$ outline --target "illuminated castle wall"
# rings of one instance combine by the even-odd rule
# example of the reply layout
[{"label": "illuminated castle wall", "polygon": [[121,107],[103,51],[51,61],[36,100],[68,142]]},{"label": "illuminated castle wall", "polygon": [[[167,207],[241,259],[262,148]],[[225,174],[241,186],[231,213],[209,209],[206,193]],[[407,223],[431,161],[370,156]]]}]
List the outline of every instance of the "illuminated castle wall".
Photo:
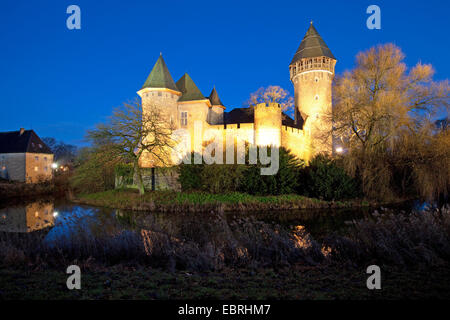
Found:
[{"label": "illuminated castle wall", "polygon": [[[191,137],[191,151],[201,151],[194,148],[199,145],[195,138],[195,123],[202,123],[201,142],[206,144],[210,138],[203,136],[208,129],[214,130],[225,139],[230,137],[231,131],[245,141],[259,145],[274,145],[284,147],[300,158],[309,161],[314,154],[321,152],[332,153],[331,125],[331,111],[332,107],[331,90],[336,60],[312,24],[310,26],[289,66],[290,78],[294,86],[295,104],[295,120],[282,112],[279,104],[259,104],[250,108],[235,108],[228,112],[221,101],[215,87],[208,98],[204,96],[188,74],[184,74],[175,84],[162,56],[159,57],[144,85],[138,93],[141,98],[144,112],[153,105],[163,109],[168,118],[175,123],[176,129],[184,129],[188,131]],[[158,162],[145,153],[141,160],[141,167],[158,167]]]}]

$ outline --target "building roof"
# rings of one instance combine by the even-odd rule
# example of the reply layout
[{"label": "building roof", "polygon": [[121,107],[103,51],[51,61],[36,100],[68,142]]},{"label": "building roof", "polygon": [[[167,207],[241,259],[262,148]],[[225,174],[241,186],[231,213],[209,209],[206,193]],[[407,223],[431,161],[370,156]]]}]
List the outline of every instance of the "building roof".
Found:
[{"label": "building roof", "polygon": [[[254,123],[254,108],[250,107],[248,108],[235,108],[228,112],[224,112],[224,124],[250,123]],[[300,116],[299,124],[295,124],[295,122],[290,116],[283,112],[282,113],[282,125],[285,126],[301,129],[303,128],[303,120]]]},{"label": "building roof", "polygon": [[147,88],[163,88],[170,89],[176,91],[180,91],[175,84],[174,80],[171,76],[166,64],[161,54],[160,55],[148,77],[143,86],[142,89]]},{"label": "building roof", "polygon": [[218,94],[215,88],[216,87],[214,87],[211,93],[208,98],[213,106],[224,106],[220,99]]},{"label": "building roof", "polygon": [[0,153],[37,153],[54,154],[51,150],[38,136],[33,130],[22,130],[24,131],[18,130],[20,131],[4,132],[0,132]]},{"label": "building roof", "polygon": [[311,22],[311,24],[308,30],[296,52],[290,64],[292,64],[303,58],[319,57],[324,56],[334,59],[335,58],[331,51],[328,47]]},{"label": "building roof", "polygon": [[206,100],[206,98],[201,92],[187,73],[185,73],[176,83],[177,88],[182,92],[182,96],[178,99],[178,102],[188,101],[205,100]]}]

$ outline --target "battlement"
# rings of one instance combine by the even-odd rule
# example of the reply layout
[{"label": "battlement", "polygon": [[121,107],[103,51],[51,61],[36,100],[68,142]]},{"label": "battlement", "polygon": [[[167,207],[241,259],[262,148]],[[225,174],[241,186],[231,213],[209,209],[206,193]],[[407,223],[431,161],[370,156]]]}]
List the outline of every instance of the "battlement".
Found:
[{"label": "battlement", "polygon": [[274,109],[281,109],[281,108],[280,104],[271,102],[272,103],[261,103],[257,104],[254,108],[259,110],[264,109],[264,110],[269,108]]}]

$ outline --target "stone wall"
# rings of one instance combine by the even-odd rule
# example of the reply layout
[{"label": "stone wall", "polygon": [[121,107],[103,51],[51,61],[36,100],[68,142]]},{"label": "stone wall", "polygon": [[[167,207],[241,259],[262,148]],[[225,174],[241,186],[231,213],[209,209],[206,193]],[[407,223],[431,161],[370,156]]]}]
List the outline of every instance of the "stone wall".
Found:
[{"label": "stone wall", "polygon": [[26,178],[26,158],[25,153],[8,153],[6,154],[0,154],[0,176],[4,179],[15,181],[25,182]]},{"label": "stone wall", "polygon": [[26,157],[25,155],[26,161],[26,174],[25,178],[26,182],[31,183],[35,183],[44,181],[52,179],[53,175],[52,165],[53,161],[53,155],[51,154],[25,153]]}]

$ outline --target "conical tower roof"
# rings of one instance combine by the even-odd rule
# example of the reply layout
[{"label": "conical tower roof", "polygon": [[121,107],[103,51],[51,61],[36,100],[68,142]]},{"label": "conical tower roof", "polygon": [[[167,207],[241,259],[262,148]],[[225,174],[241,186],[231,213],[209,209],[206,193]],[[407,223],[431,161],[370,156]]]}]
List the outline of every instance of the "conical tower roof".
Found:
[{"label": "conical tower roof", "polygon": [[176,85],[182,93],[182,95],[179,99],[178,101],[181,102],[186,101],[207,100],[204,96],[187,73],[185,73],[176,83]]},{"label": "conical tower roof", "polygon": [[150,74],[144,84],[142,89],[147,88],[163,88],[170,89],[176,91],[180,91],[176,86],[172,77],[171,76],[166,64],[161,54],[153,67],[153,68]]},{"label": "conical tower roof", "polygon": [[311,22],[311,24],[308,30],[296,52],[290,64],[292,64],[303,58],[307,58],[325,56],[330,58],[335,59],[335,58],[331,51],[328,47]]},{"label": "conical tower roof", "polygon": [[215,88],[215,86],[209,96],[209,99],[211,103],[211,105],[215,105],[224,106],[220,99],[218,94]]}]

